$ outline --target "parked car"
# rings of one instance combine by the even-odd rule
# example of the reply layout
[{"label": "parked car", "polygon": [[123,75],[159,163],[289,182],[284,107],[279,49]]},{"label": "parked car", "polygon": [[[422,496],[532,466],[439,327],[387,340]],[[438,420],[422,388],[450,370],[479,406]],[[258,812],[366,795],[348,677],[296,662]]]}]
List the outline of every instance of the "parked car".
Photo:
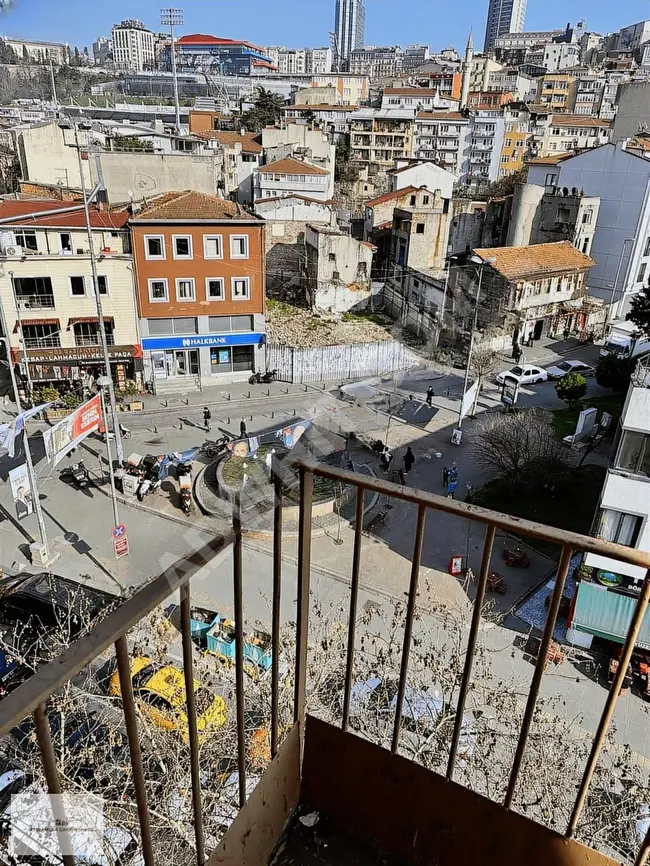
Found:
[{"label": "parked car", "polygon": [[555,365],[545,368],[549,379],[555,380],[562,378],[567,374],[575,372],[587,377],[595,375],[595,369],[594,367],[579,360],[565,360]]},{"label": "parked car", "polygon": [[504,384],[506,378],[515,379],[521,385],[532,384],[536,384],[547,381],[548,377],[546,370],[539,367],[528,364],[524,364],[515,366],[509,370],[498,373],[495,378],[498,384]]},{"label": "parked car", "polygon": [[[16,763],[0,757],[0,843],[5,850],[9,849],[10,862],[36,862],[50,866],[62,866],[63,861],[55,833],[34,833],[34,826],[54,826],[51,799],[46,789],[36,782],[29,772]],[[102,800],[86,793],[75,801],[75,813],[69,830],[72,853],[77,862],[102,866],[144,866],[144,859],[136,838],[128,829],[108,822],[105,818]]]},{"label": "parked car", "polygon": [[[185,677],[182,671],[170,664],[165,665],[156,663],[149,657],[140,656],[131,660],[130,667],[134,696],[142,713],[150,718],[157,727],[180,733],[184,740],[189,740],[188,720],[186,706]],[[201,685],[198,680],[194,680],[194,689],[199,737],[205,737],[208,731],[224,725],[226,720],[226,705],[223,697],[216,695]],[[111,678],[109,688],[111,694],[121,697],[121,691],[118,671]]]}]

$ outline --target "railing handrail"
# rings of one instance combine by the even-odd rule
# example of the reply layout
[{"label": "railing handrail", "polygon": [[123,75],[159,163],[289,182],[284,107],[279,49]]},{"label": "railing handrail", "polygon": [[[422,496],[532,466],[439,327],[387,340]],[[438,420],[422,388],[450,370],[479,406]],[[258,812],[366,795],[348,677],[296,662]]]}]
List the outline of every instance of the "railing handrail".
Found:
[{"label": "railing handrail", "polygon": [[305,457],[295,462],[311,473],[415,504],[424,504],[433,509],[500,528],[509,532],[520,533],[561,546],[566,545],[578,550],[583,550],[650,569],[650,553],[570,531],[558,529],[472,504],[458,501],[436,494],[401,486],[391,482],[365,475],[361,476],[351,471],[326,465]]},{"label": "railing handrail", "polygon": [[185,585],[196,572],[205,566],[228,545],[233,543],[233,536],[221,536],[210,540],[200,549],[176,561],[162,573],[136,591],[133,595],[99,622],[86,634],[74,641],[53,660],[46,664],[0,702],[0,736],[5,734],[66,683],[178,589]]}]

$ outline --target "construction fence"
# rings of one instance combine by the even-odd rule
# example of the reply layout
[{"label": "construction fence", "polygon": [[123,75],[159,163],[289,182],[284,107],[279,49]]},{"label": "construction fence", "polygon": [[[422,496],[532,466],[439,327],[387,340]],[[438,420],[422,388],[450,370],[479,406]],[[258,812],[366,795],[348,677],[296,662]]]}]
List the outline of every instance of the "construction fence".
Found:
[{"label": "construction fence", "polygon": [[293,383],[329,382],[391,374],[394,371],[407,369],[422,360],[415,354],[396,340],[374,342],[343,344],[302,348],[270,343],[267,348],[267,369],[277,369],[277,379]]}]

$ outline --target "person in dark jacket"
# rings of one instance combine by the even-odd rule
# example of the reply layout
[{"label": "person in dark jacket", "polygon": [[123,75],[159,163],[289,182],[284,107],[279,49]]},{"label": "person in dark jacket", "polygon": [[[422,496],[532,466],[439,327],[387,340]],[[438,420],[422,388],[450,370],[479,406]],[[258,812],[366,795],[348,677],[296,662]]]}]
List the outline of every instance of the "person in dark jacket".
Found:
[{"label": "person in dark jacket", "polygon": [[404,468],[404,473],[408,474],[412,468],[414,464],[416,459],[413,453],[411,446],[408,446],[405,454],[403,458]]},{"label": "person in dark jacket", "polygon": [[247,429],[245,421],[242,419],[240,423],[240,438],[247,438]]},{"label": "person in dark jacket", "polygon": [[206,405],[203,409],[203,415],[204,425],[207,432],[210,432],[211,426],[211,417],[212,419],[211,411]]}]

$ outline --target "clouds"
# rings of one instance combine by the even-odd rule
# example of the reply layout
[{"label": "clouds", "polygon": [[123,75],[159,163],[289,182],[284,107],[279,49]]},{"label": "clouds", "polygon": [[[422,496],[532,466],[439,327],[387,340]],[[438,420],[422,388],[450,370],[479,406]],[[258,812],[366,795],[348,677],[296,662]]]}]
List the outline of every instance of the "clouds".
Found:
[{"label": "clouds", "polygon": [[16,0],[0,0],[0,14],[7,12],[14,6]]}]

